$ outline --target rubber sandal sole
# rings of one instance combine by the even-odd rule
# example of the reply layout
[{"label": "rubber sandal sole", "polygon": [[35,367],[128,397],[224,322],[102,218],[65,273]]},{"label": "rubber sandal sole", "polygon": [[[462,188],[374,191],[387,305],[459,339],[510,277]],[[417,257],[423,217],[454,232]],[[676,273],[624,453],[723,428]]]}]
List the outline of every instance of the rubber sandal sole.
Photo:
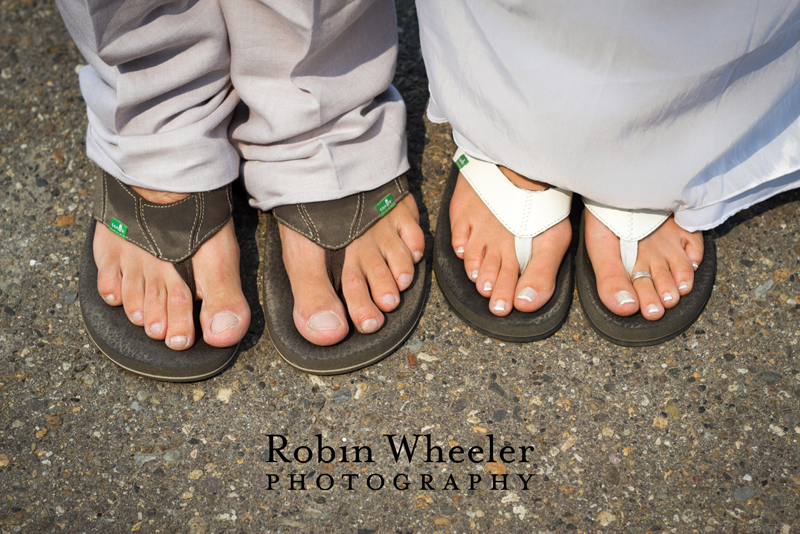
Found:
[{"label": "rubber sandal sole", "polygon": [[701,315],[712,293],[716,272],[716,250],[714,241],[707,231],[704,235],[704,257],[694,276],[693,290],[687,295],[681,297],[677,305],[670,309],[666,309],[663,317],[656,321],[648,321],[640,313],[626,317],[618,316],[606,308],[598,294],[595,274],[585,246],[584,233],[584,219],[581,220],[579,243],[576,258],[576,282],[580,305],[588,322],[601,337],[615,344],[630,347],[641,347],[658,345],[676,337],[686,331]]},{"label": "rubber sandal sole", "polygon": [[[115,364],[137,375],[162,381],[175,382],[192,382],[207,379],[225,370],[233,360],[238,350],[238,346],[219,348],[208,345],[200,337],[191,348],[184,351],[172,351],[163,342],[149,338],[142,328],[130,322],[122,306],[111,307],[101,298],[97,289],[97,270],[93,255],[93,241],[96,221],[91,220],[81,256],[79,290],[81,311],[86,328],[93,343]],[[194,302],[195,332],[201,332],[199,321],[201,302]]]},{"label": "rubber sandal sole", "polygon": [[457,257],[453,249],[449,213],[450,201],[454,192],[458,175],[458,168],[453,166],[443,194],[437,223],[434,245],[434,271],[437,282],[449,306],[458,317],[472,328],[490,337],[509,342],[529,342],[546,338],[558,331],[568,318],[573,296],[573,280],[574,268],[573,255],[574,245],[567,251],[560,265],[556,279],[556,286],[553,296],[543,307],[533,313],[524,313],[515,309],[506,317],[497,317],[489,311],[489,300],[478,293],[474,283],[466,276],[463,260]]},{"label": "rubber sandal sole", "polygon": [[395,310],[385,314],[384,326],[376,332],[368,335],[360,334],[350,322],[349,334],[340,342],[331,346],[317,346],[303,338],[295,327],[293,316],[294,301],[288,276],[283,261],[278,221],[269,213],[263,252],[263,302],[267,328],[273,343],[279,354],[289,365],[303,372],[319,375],[333,375],[351,372],[376,363],[396,351],[412,334],[422,315],[430,288],[430,265],[427,252],[415,266],[414,278],[410,287],[400,293],[400,302]]}]

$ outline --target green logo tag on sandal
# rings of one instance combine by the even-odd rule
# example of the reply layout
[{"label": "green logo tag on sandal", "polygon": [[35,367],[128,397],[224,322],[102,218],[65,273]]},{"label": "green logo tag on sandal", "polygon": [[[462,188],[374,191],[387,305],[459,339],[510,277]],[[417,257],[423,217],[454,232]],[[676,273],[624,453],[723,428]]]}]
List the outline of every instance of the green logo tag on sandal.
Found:
[{"label": "green logo tag on sandal", "polygon": [[126,238],[127,230],[128,232],[128,227],[123,223],[115,218],[112,218],[109,226],[112,232],[113,232],[121,237]]},{"label": "green logo tag on sandal", "polygon": [[469,161],[466,155],[462,154],[456,161],[456,165],[457,165],[459,169],[463,168]]},{"label": "green logo tag on sandal", "polygon": [[389,194],[380,201],[376,206],[379,216],[382,217],[394,208],[396,205],[391,194]]}]

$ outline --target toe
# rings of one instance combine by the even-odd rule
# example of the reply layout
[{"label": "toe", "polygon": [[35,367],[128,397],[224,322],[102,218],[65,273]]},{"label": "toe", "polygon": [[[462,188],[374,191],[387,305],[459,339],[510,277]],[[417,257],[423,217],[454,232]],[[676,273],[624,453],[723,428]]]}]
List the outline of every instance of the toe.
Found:
[{"label": "toe", "polygon": [[163,280],[151,280],[146,282],[144,309],[144,326],[146,334],[153,339],[164,340],[166,335],[167,313],[167,295]]},{"label": "toe", "polygon": [[605,306],[614,313],[621,316],[630,316],[639,311],[639,303],[636,296],[636,292],[622,264],[619,240],[609,229],[595,218],[587,209],[585,215],[585,244],[596,276],[598,293]]},{"label": "toe", "polygon": [[[370,288],[365,275],[357,262],[346,262],[342,274],[342,290],[349,314],[355,326],[361,333],[368,334],[376,332],[383,324],[384,318],[380,310],[376,305],[370,294]],[[385,294],[378,297],[379,301],[387,295]]]},{"label": "toe", "polygon": [[[639,305],[642,315],[648,320],[656,320],[662,317],[664,313],[664,307],[654,284],[654,280],[643,276],[632,283],[639,301]],[[645,270],[651,272],[653,268],[637,265],[634,272]]]},{"label": "toe", "polygon": [[[374,303],[382,312],[389,312],[395,309],[399,302],[399,292],[395,277],[387,264],[386,260],[378,253],[377,249],[364,250],[361,255],[356,258],[356,263],[359,267],[358,271],[349,273],[351,277],[356,277],[359,270],[366,279]],[[360,297],[361,282],[352,282],[351,288],[354,292],[358,292]],[[400,277],[409,276],[406,274],[401,274]],[[406,284],[411,284],[409,279]]]},{"label": "toe", "polygon": [[419,213],[414,198],[410,195],[406,195],[398,204],[398,205],[393,211],[399,210],[396,214],[389,213],[393,220],[397,220],[397,232],[413,259],[414,264],[422,259],[425,248],[425,241],[424,234],[419,224]]},{"label": "toe", "polygon": [[659,262],[653,265],[652,270],[653,283],[654,287],[662,306],[667,309],[674,307],[678,302],[680,298],[680,294],[675,283],[672,275],[666,262]]},{"label": "toe", "polygon": [[107,246],[107,238],[110,234],[106,228],[98,223],[93,243],[94,257],[98,272],[97,279],[97,285],[98,291],[102,298],[110,305],[117,306],[122,304],[122,277],[120,266],[119,258],[110,252],[110,247]]},{"label": "toe", "polygon": [[[214,236],[214,241],[209,241],[200,247],[192,259],[198,296],[203,300],[200,317],[204,340],[211,346],[224,347],[235,345],[243,338],[247,331],[250,321],[250,310],[242,291],[239,270],[239,249],[231,220],[228,225]],[[220,261],[219,249],[229,251],[224,257],[224,261]]]},{"label": "toe", "polygon": [[98,272],[97,285],[98,291],[104,301],[110,305],[115,306],[122,304],[122,278],[117,264],[105,266],[98,266]]},{"label": "toe", "polygon": [[699,262],[693,262],[692,258],[685,253],[685,250],[676,246],[672,253],[668,254],[666,260],[674,282],[680,295],[685,296],[692,290],[694,281],[694,274]]},{"label": "toe", "polygon": [[636,297],[637,293],[627,278],[627,274],[622,268],[618,269],[610,266],[601,266],[595,268],[599,296],[606,307],[614,313],[621,316],[627,316],[635,314],[639,309],[639,303]]},{"label": "toe", "polygon": [[464,254],[464,268],[469,279],[476,283],[483,263],[486,250],[482,244],[475,242],[467,244]]},{"label": "toe", "polygon": [[233,298],[231,291],[219,291],[204,298],[200,318],[204,339],[210,346],[225,347],[235,345],[244,337],[250,322],[250,310],[245,299]]},{"label": "toe", "polygon": [[296,328],[303,337],[312,343],[322,346],[332,345],[342,340],[349,331],[344,307],[334,291],[327,274],[324,250],[303,236],[281,225],[280,230],[284,262],[292,289],[294,301],[293,316]]},{"label": "toe", "polygon": [[194,343],[193,304],[193,297],[186,285],[176,272],[174,276],[170,276],[170,280],[166,281],[167,293],[167,325],[165,339],[167,346],[174,350],[184,350],[190,348]]},{"label": "toe", "polygon": [[[383,253],[383,258],[376,258],[379,262],[388,267],[391,276],[394,282],[395,290],[403,291],[411,285],[415,271],[414,264],[414,260],[409,250],[401,240],[389,240]],[[373,280],[369,276],[370,286],[374,292]]]},{"label": "toe", "polygon": [[676,285],[680,295],[685,296],[690,292],[693,286],[694,278],[694,268],[691,262],[688,258],[670,261],[670,268]]},{"label": "toe", "polygon": [[514,293],[514,307],[523,312],[532,312],[540,308],[551,299],[555,286],[555,280],[558,264],[555,269],[551,264],[553,263],[552,259],[549,261],[535,261],[532,259],[525,271],[520,277],[516,285]]},{"label": "toe", "polygon": [[123,307],[130,321],[137,326],[144,326],[144,307],[145,281],[143,272],[140,268],[140,264],[133,264],[123,273],[122,286],[122,293]]},{"label": "toe", "polygon": [[702,261],[704,254],[704,244],[702,232],[689,233],[686,238],[686,242],[684,248],[685,254],[693,265],[693,269],[696,270]]},{"label": "toe", "polygon": [[456,255],[460,258],[464,259],[464,254],[468,244],[471,231],[470,207],[464,203],[465,193],[474,193],[471,187],[463,176],[459,174],[455,190],[449,206],[449,215],[451,226],[451,242]]},{"label": "toe", "polygon": [[489,304],[490,311],[497,316],[507,316],[513,309],[514,292],[518,277],[519,266],[513,257],[508,257],[506,262],[502,263],[496,279],[495,285],[491,292],[491,296]]},{"label": "toe", "polygon": [[555,281],[561,262],[570,244],[572,234],[569,220],[564,220],[533,240],[532,255],[527,267],[518,280],[515,290],[514,307],[521,311],[532,312],[540,308],[549,301],[555,290]]},{"label": "toe", "polygon": [[452,237],[451,242],[454,251],[457,257],[461,259],[465,259],[465,252],[469,243],[470,231],[470,226],[467,220],[465,218],[464,220],[452,221],[451,228],[451,233]]},{"label": "toe", "polygon": [[487,298],[490,298],[495,287],[502,263],[500,251],[493,251],[486,256],[481,264],[476,281],[476,286],[480,294]]}]

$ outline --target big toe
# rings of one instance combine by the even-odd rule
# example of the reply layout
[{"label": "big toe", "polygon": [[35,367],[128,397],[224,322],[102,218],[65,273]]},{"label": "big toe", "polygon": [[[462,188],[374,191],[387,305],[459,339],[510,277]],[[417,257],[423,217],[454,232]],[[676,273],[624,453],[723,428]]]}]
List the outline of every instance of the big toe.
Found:
[{"label": "big toe", "polygon": [[631,283],[630,278],[623,266],[620,254],[620,243],[618,238],[586,209],[585,214],[585,243],[596,277],[598,293],[604,305],[615,314],[622,316],[630,316],[639,311],[639,303],[636,291]]},{"label": "big toe", "polygon": [[290,282],[294,300],[293,317],[296,328],[303,337],[315,345],[328,346],[339,342],[347,335],[349,328],[344,307],[334,291],[326,271],[325,250],[298,233],[281,225],[280,230],[284,262]]},{"label": "big toe", "polygon": [[563,258],[570,244],[572,233],[568,218],[556,225],[534,240],[532,248],[532,255],[527,267],[517,282],[515,290],[514,307],[522,312],[532,312],[537,310],[549,301],[554,292],[556,278]]},{"label": "big toe", "polygon": [[306,339],[315,345],[328,346],[339,342],[347,335],[349,328],[347,324],[345,310],[338,298],[319,295],[311,288],[307,290],[293,291],[295,295],[295,303],[293,314],[295,325],[299,333]]},{"label": "big toe", "polygon": [[234,345],[240,341],[246,333],[250,322],[250,308],[242,292],[239,269],[239,250],[232,221],[230,221],[221,230],[199,248],[192,260],[198,296],[203,301],[200,317],[203,338],[210,346],[225,347]]},{"label": "big toe", "polygon": [[225,347],[234,345],[240,341],[246,333],[250,323],[250,310],[246,301],[241,293],[222,291],[218,294],[204,298],[200,318],[204,339],[209,345],[217,347]]}]

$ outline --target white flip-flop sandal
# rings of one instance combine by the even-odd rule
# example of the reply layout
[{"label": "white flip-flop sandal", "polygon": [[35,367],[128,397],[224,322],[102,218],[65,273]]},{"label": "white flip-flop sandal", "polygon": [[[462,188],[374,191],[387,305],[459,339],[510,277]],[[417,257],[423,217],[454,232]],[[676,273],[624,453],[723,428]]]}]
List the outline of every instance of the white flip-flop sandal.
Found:
[{"label": "white flip-flop sandal", "polygon": [[[621,346],[649,346],[662,343],[681,334],[693,324],[702,312],[712,292],[716,271],[716,256],[714,242],[707,232],[704,236],[704,257],[695,273],[693,289],[688,295],[683,296],[675,307],[665,310],[664,316],[656,321],[648,321],[640,312],[632,316],[618,316],[606,308],[599,297],[595,275],[585,247],[584,232],[584,222],[582,220],[577,257],[576,276],[579,299],[589,324],[604,338]],[[627,210],[610,207],[584,198],[585,207],[620,239],[620,255],[624,268],[633,279],[643,276],[649,277],[649,272],[633,273],[638,251],[638,242],[650,235],[667,220],[672,212],[652,210]]]},{"label": "white flip-flop sandal", "polygon": [[571,253],[566,253],[557,274],[555,291],[548,303],[533,313],[524,313],[515,309],[506,317],[498,317],[489,311],[489,300],[478,293],[474,281],[467,277],[462,259],[458,258],[453,250],[449,214],[449,206],[455,187],[459,171],[495,216],[515,236],[515,250],[521,274],[531,259],[532,239],[567,218],[570,212],[572,193],[556,188],[539,191],[531,191],[518,188],[506,178],[496,165],[469,156],[459,149],[453,157],[455,163],[444,192],[440,208],[434,247],[434,269],[437,281],[447,302],[458,316],[473,328],[489,336],[506,341],[519,342],[532,341],[548,337],[558,330],[567,318],[572,299],[573,262]]}]

